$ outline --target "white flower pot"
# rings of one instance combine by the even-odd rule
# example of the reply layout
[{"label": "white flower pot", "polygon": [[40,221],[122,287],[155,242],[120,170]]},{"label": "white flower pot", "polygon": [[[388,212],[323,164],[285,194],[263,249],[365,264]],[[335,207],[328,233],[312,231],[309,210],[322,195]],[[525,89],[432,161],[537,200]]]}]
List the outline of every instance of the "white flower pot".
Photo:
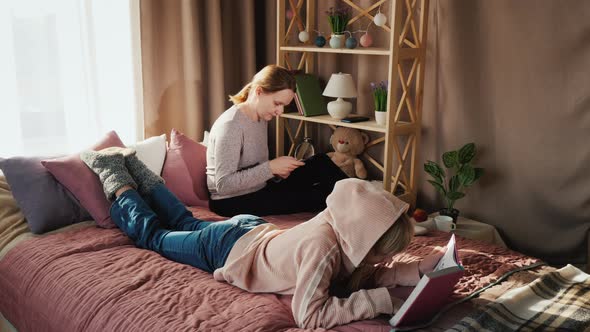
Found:
[{"label": "white flower pot", "polygon": [[375,111],[375,119],[377,124],[380,125],[385,126],[387,121],[387,112],[385,112]]},{"label": "white flower pot", "polygon": [[329,43],[331,48],[342,48],[344,41],[344,35],[342,34],[332,34]]}]

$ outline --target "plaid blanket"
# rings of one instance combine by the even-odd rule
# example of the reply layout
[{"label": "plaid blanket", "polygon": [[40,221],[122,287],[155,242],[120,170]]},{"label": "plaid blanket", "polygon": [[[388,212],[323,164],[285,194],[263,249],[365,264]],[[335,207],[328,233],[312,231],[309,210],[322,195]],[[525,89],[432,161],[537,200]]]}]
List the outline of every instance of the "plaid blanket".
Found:
[{"label": "plaid blanket", "polygon": [[590,331],[590,276],[570,264],[560,269],[542,276],[525,286],[509,291],[492,303],[485,306],[463,319],[447,331]]}]

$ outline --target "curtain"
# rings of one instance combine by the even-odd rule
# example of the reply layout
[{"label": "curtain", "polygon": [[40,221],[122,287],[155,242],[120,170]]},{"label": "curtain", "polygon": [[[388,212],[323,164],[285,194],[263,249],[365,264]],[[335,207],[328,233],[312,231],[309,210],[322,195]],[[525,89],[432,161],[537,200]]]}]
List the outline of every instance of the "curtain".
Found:
[{"label": "curtain", "polygon": [[170,133],[171,128],[176,128],[196,140],[203,140],[203,130],[208,130],[219,115],[229,107],[228,95],[238,92],[244,84],[250,80],[260,66],[265,64],[266,48],[260,45],[274,42],[265,39],[266,30],[259,28],[264,24],[259,21],[255,24],[256,12],[265,11],[265,1],[242,1],[222,0],[218,1],[192,0],[143,0],[141,4],[141,21],[144,105],[145,135],[150,136]]},{"label": "curtain", "polygon": [[[418,206],[435,212],[445,204],[429,183],[421,165],[427,160],[441,161],[442,152],[460,148],[464,143],[475,142],[479,151],[474,165],[487,169],[485,176],[467,191],[467,196],[455,203],[462,215],[495,226],[511,248],[556,264],[588,262],[588,235],[590,228],[590,177],[587,166],[590,162],[590,149],[586,147],[590,130],[590,2],[582,0],[562,2],[552,0],[498,1],[476,0],[431,0],[430,8],[423,108],[422,137],[418,162]],[[335,56],[326,54],[318,58],[316,65],[321,79],[327,80],[334,71],[350,72],[356,79],[357,90],[368,91],[368,82],[382,80],[388,64],[378,57]],[[323,32],[329,31],[323,12],[331,6],[338,6],[338,0],[318,2],[317,28]],[[356,114],[370,114],[371,99],[360,96],[356,100]],[[329,151],[328,138],[331,132],[323,130],[316,139],[318,151]],[[352,31],[367,29],[367,19],[353,23]],[[369,30],[378,44],[384,36],[373,25]],[[267,24],[275,29],[276,14],[269,15]],[[373,4],[368,0],[359,0],[358,5],[364,8]],[[274,49],[275,42],[270,42],[268,47]]]},{"label": "curtain", "polygon": [[0,2],[0,38],[3,42],[3,49],[0,53],[0,92],[2,123],[0,134],[0,156],[29,155],[41,155],[48,156],[73,152],[83,149],[110,130],[116,130],[124,141],[133,142],[142,135],[137,129],[141,111],[141,98],[137,94],[137,65],[133,57],[133,2],[112,0],[96,1],[62,0],[9,0]]},{"label": "curtain", "polygon": [[[590,175],[588,171],[590,152],[587,144],[590,132],[590,2],[582,0],[564,2],[548,0],[511,1],[507,0],[441,0],[432,2],[427,61],[423,116],[422,160],[439,160],[444,151],[455,149],[468,142],[476,142],[478,149],[476,165],[486,168],[485,176],[468,191],[466,198],[458,201],[457,206],[464,215],[496,226],[512,248],[557,264],[582,262],[587,259],[587,238],[590,227]],[[434,209],[442,207],[442,201],[427,182],[425,173],[421,173],[419,204]]]}]

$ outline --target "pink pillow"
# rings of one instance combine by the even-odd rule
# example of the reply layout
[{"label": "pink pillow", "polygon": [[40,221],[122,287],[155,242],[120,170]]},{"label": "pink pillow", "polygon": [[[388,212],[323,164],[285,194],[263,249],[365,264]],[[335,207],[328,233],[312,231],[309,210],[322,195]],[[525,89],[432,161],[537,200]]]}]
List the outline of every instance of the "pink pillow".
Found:
[{"label": "pink pillow", "polygon": [[[106,198],[103,189],[102,185],[97,175],[89,169],[79,157],[79,153],[63,157],[40,161],[47,170],[78,199],[80,203],[89,213],[99,227],[108,228],[116,227],[110,218],[109,211],[111,204]],[[98,150],[114,146],[125,147],[116,133],[117,132],[111,131],[97,143],[89,148],[93,150]]]},{"label": "pink pillow", "polygon": [[189,206],[201,206],[208,207],[209,194],[207,186],[206,169],[206,152],[207,148],[203,145],[189,138],[175,129],[172,129],[170,142],[162,172],[162,176],[166,182],[166,186],[185,204]]}]

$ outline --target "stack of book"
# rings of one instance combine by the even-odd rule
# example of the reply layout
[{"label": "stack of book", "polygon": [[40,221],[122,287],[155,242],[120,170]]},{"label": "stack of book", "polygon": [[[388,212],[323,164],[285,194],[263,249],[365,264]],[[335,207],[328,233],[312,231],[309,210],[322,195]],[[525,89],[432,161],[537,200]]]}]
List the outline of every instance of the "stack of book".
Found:
[{"label": "stack of book", "polygon": [[314,116],[327,114],[327,107],[323,96],[318,77],[311,74],[295,74],[296,84],[296,92],[294,100],[299,114],[305,116]]}]

